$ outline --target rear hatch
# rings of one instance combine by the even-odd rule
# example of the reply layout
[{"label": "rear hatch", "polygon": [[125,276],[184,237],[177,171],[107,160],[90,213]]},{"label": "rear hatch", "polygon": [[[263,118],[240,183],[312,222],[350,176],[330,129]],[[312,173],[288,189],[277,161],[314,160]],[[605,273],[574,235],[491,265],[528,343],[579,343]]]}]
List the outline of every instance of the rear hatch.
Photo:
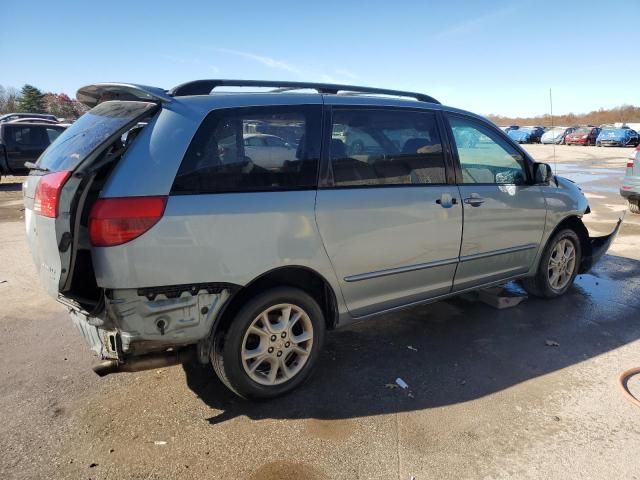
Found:
[{"label": "rear hatch", "polygon": [[[98,105],[80,118],[58,137],[40,157],[24,183],[26,233],[35,264],[42,282],[49,294],[58,299],[64,294],[83,305],[95,303],[95,299],[75,298],[71,291],[74,268],[92,269],[89,256],[78,258],[78,250],[89,250],[86,226],[87,209],[96,195],[92,195],[101,185],[126,148],[126,143],[120,138],[140,121],[153,115],[159,108],[156,103],[140,101],[107,101]],[[75,292],[91,291],[89,287],[81,285]]]}]

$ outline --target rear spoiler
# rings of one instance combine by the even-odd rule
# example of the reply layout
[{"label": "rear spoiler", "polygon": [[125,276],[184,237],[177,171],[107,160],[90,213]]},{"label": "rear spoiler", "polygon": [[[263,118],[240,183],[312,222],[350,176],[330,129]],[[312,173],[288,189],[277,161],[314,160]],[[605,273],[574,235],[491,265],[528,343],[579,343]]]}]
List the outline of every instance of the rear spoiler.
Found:
[{"label": "rear spoiler", "polygon": [[77,91],[76,96],[77,100],[87,106],[92,108],[104,101],[111,100],[123,100],[142,101],[166,103],[171,102],[173,99],[166,91],[160,88],[136,84],[120,83],[98,83],[82,87]]}]

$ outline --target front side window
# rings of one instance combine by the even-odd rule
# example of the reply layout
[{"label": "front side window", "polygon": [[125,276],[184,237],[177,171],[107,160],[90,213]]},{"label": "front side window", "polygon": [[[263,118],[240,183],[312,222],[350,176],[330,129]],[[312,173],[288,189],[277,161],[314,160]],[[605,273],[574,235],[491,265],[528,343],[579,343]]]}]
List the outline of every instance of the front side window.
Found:
[{"label": "front side window", "polygon": [[478,121],[456,116],[449,116],[449,120],[462,171],[462,184],[513,184],[517,185],[526,183],[525,159],[517,150],[495,132]]},{"label": "front side window", "polygon": [[[275,106],[269,107],[226,109],[211,112],[199,128],[186,153],[174,182],[172,193],[210,193],[260,191],[271,191],[315,188],[317,183],[317,172],[320,149],[320,128],[321,106]],[[287,148],[274,149],[269,146],[268,139],[273,138],[275,131],[280,145],[284,146],[286,137]]]},{"label": "front side window", "polygon": [[60,135],[64,130],[65,129],[47,127],[46,130],[47,137],[49,145],[51,143],[60,136]]},{"label": "front side window", "polygon": [[393,185],[404,184],[446,184],[445,166],[442,145],[437,126],[435,113],[411,111],[364,109],[336,109],[333,114],[330,153],[334,182],[336,187]]}]

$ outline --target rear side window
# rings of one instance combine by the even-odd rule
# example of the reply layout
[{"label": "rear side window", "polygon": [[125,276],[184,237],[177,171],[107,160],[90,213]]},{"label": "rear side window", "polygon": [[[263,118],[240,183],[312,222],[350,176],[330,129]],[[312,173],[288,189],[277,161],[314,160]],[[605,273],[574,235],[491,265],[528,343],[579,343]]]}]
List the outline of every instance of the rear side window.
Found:
[{"label": "rear side window", "polygon": [[217,110],[210,113],[199,128],[185,155],[172,188],[172,193],[209,193],[294,190],[316,188],[320,149],[320,135],[321,105],[307,106],[275,106]]},{"label": "rear side window", "polygon": [[10,137],[17,145],[34,146],[40,145],[41,142],[39,134],[40,132],[38,128],[29,126],[27,127],[13,127],[9,130],[10,132]]},{"label": "rear side window", "polygon": [[446,184],[445,167],[441,138],[438,131],[435,113],[411,111],[364,109],[338,109],[333,112],[330,152],[335,187],[375,186],[407,184]]}]

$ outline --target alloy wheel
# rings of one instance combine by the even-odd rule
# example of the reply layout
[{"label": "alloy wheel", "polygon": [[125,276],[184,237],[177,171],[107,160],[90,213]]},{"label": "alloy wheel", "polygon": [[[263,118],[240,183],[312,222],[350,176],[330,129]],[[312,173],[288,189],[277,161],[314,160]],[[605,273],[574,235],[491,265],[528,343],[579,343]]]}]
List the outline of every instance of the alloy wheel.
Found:
[{"label": "alloy wheel", "polygon": [[241,356],[243,368],[248,376],[257,383],[268,386],[279,385],[295,377],[303,368],[309,359],[313,344],[313,327],[310,317],[301,307],[288,303],[271,306],[256,316],[245,333],[241,346]]},{"label": "alloy wheel", "polygon": [[562,290],[570,282],[576,267],[576,248],[572,241],[564,237],[557,242],[553,250],[549,259],[548,270],[548,278],[550,286],[555,290]]}]

